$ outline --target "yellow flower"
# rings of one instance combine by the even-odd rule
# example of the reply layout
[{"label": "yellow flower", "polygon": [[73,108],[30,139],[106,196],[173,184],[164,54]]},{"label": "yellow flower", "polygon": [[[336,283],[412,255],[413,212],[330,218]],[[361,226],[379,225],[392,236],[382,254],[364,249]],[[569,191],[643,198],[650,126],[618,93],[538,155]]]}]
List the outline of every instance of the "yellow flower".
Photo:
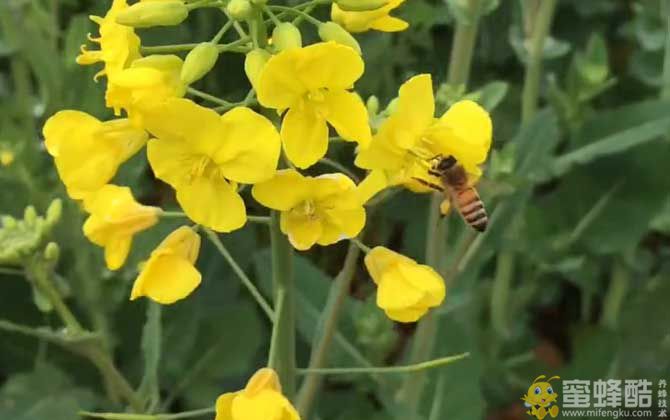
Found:
[{"label": "yellow flower", "polygon": [[280,151],[280,139],[275,127],[264,117],[247,108],[238,107],[220,116],[213,110],[199,106],[187,99],[172,99],[145,115],[145,126],[156,138],[148,142],[148,159],[157,177],[171,185],[176,191],[177,200],[185,212],[193,221],[220,232],[228,232],[242,227],[246,222],[246,211],[244,203],[237,191],[237,183],[254,184],[271,178],[275,173]]},{"label": "yellow flower", "polygon": [[432,86],[431,76],[426,74],[413,77],[401,86],[395,111],[382,125],[368,148],[360,151],[355,162],[358,167],[385,172],[389,185],[403,184],[414,191],[428,191],[412,177],[430,178],[427,173],[427,160],[440,154],[445,157],[452,156],[464,167],[470,178],[470,182],[475,182],[481,175],[480,165],[486,160],[492,139],[492,124],[488,113],[473,101],[465,100],[456,103],[439,119],[434,118],[435,107]]},{"label": "yellow flower", "polygon": [[328,147],[328,122],[344,140],[359,142],[362,147],[366,147],[371,139],[367,110],[360,97],[349,90],[364,72],[364,61],[352,48],[332,42],[312,44],[308,47],[285,50],[269,59],[262,72],[258,81],[258,99],[262,106],[283,111],[287,109],[280,132],[286,156],[297,166],[301,168],[309,167],[325,155]]},{"label": "yellow flower", "polygon": [[268,181],[255,185],[252,190],[253,197],[264,206],[281,211],[280,228],[288,237],[292,245],[299,250],[307,250],[315,244],[329,245],[343,239],[355,237],[365,225],[366,214],[358,195],[354,181],[342,174],[327,174],[313,178],[304,176],[294,170],[280,170],[275,177]]},{"label": "yellow flower", "polygon": [[269,368],[264,368],[257,371],[248,382],[245,388],[239,392],[221,394],[216,401],[216,415],[215,420],[299,420],[300,416],[288,400],[282,394],[280,382],[276,372]]},{"label": "yellow flower", "polygon": [[374,282],[378,285],[377,300],[377,305],[384,310],[388,317],[398,322],[415,322],[427,312],[429,308],[439,306],[444,299],[446,294],[444,282],[440,275],[427,265],[421,265],[409,258],[383,247],[378,246],[372,249],[366,256],[364,262]]},{"label": "yellow flower", "polygon": [[99,190],[86,196],[84,200],[84,209],[91,214],[83,225],[84,234],[94,243],[105,248],[105,259],[109,270],[115,270],[121,267],[125,261],[131,247],[133,235],[156,224],[158,220],[158,214],[162,212],[160,208],[142,205],[136,202],[129,188],[109,184],[104,186]]},{"label": "yellow flower", "polygon": [[390,0],[386,5],[378,9],[369,11],[347,11],[343,10],[334,2],[332,6],[331,15],[332,20],[338,23],[350,32],[364,32],[372,29],[385,32],[393,32],[402,31],[408,28],[409,24],[404,20],[390,16],[389,13],[394,9],[398,8],[406,0]]},{"label": "yellow flower", "polygon": [[100,38],[88,38],[93,42],[100,44],[100,50],[86,50],[86,46],[82,44],[81,53],[76,60],[79,65],[90,65],[101,61],[104,62],[104,69],[97,74],[96,78],[100,76],[105,75],[112,77],[117,73],[128,66],[136,59],[140,58],[140,39],[135,33],[133,29],[116,23],[116,16],[122,11],[128,8],[126,0],[114,0],[111,7],[104,18],[97,16],[90,16],[92,20],[99,25]]},{"label": "yellow flower", "polygon": [[71,197],[75,199],[82,199],[86,193],[98,190],[113,178],[119,166],[137,152],[146,142],[148,137],[146,132],[133,126],[128,119],[120,119],[103,122],[83,112],[68,110],[55,113],[45,124],[43,131],[47,151],[54,157],[57,170]]},{"label": "yellow flower", "polygon": [[0,166],[8,167],[8,166],[12,164],[15,158],[15,156],[13,152],[9,150],[0,150]]},{"label": "yellow flower", "polygon": [[200,250],[200,237],[191,227],[183,226],[170,233],[163,241],[151,254],[150,258],[143,266],[133,286],[130,299],[133,300],[145,296],[161,304],[170,304],[186,297],[196,289],[201,281],[201,274],[194,266]]},{"label": "yellow flower", "polygon": [[152,55],[134,61],[129,68],[125,69],[117,74],[110,80],[106,94],[107,107],[114,108],[116,114],[120,114],[120,109],[125,109],[131,119],[142,125],[142,114],[149,109],[154,108],[170,98],[181,97],[185,94],[187,86],[181,81],[181,74],[183,62],[179,57],[172,55]]}]

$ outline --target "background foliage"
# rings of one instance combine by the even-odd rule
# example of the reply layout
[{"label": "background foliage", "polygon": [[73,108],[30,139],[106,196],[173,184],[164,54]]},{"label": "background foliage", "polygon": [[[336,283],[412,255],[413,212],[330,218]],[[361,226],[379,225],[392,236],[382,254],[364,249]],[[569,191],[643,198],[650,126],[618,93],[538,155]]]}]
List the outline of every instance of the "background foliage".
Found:
[{"label": "background foliage", "polygon": [[[480,189],[493,214],[489,232],[475,238],[456,217],[449,218],[443,262],[450,292],[438,311],[437,355],[470,351],[471,358],[428,374],[423,413],[433,407],[439,418],[525,418],[520,397],[539,373],[579,379],[616,378],[660,378],[670,372],[670,312],[666,309],[670,291],[670,178],[668,174],[670,118],[670,81],[668,69],[668,12],[660,1],[560,0],[545,50],[540,112],[522,128],[520,122],[521,94],[528,43],[524,8],[535,7],[535,1],[488,0],[479,28],[469,89],[441,86],[438,94],[442,108],[467,93],[492,110],[495,148]],[[81,232],[83,216],[76,204],[64,198],[63,216],[48,237],[61,246],[57,274],[79,319],[113,354],[117,365],[160,413],[208,407],[223,390],[238,389],[253,370],[264,364],[270,326],[228,266],[208,245],[198,262],[204,281],[193,297],[162,310],[162,324],[147,301],[129,303],[127,298],[137,265],[172,227],[167,222],[139,237],[127,267],[115,273],[105,270],[100,250],[87,242]],[[105,13],[107,2],[75,0],[3,0],[0,4],[0,150],[14,153],[14,162],[0,168],[0,213],[19,217],[31,203],[43,215],[52,199],[66,196],[41,142],[41,126],[47,117],[62,108],[84,109],[101,118],[112,116],[104,107],[104,86],[91,82],[95,69],[77,66],[73,59],[93,25],[87,15]],[[59,344],[59,322],[20,276],[1,271],[0,284],[0,419],[70,419],[81,409],[119,411],[102,386],[95,368],[78,355],[71,343]],[[454,22],[463,18],[463,0],[410,0],[398,11],[413,27],[396,35],[371,33],[360,36],[368,71],[356,88],[364,97],[375,94],[384,108],[404,79],[428,71],[439,84],[445,82]],[[405,361],[414,326],[392,324],[374,305],[374,286],[359,267],[329,365],[392,364]],[[327,380],[317,406],[320,419],[388,419],[403,415],[392,409],[393,393],[403,377],[389,376],[382,387],[371,377],[337,376]],[[346,243],[297,256],[298,310],[298,366],[307,365],[309,348],[331,280],[341,266]],[[372,216],[365,243],[385,244],[422,262],[429,197],[400,192]],[[270,286],[268,239],[264,230],[252,225],[223,238],[236,259],[267,294]],[[219,15],[200,9],[181,27],[142,32],[145,46],[209,39],[220,28]],[[142,203],[175,206],[170,189],[153,178],[145,159],[137,157],[123,167],[117,183],[132,185]],[[249,87],[242,71],[243,56],[226,53],[199,88],[232,99],[241,99]],[[331,148],[331,157],[351,157],[350,144]],[[0,252],[14,246],[17,236],[0,234]],[[500,260],[501,253],[514,256],[510,267]]]}]

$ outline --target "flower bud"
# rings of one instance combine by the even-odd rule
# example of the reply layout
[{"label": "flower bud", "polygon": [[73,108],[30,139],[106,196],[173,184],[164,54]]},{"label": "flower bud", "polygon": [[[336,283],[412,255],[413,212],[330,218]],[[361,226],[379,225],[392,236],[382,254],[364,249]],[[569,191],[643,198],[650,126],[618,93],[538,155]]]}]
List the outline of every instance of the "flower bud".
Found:
[{"label": "flower bud", "polygon": [[369,115],[373,116],[378,115],[380,103],[379,105],[379,100],[376,96],[372,95],[368,99],[366,103],[366,107],[368,111]]},{"label": "flower bud", "polygon": [[57,262],[60,255],[60,249],[57,243],[53,242],[49,242],[46,247],[44,251],[44,256],[47,261],[52,264],[54,264]]},{"label": "flower bud", "polygon": [[249,0],[231,0],[226,7],[226,10],[232,19],[240,21],[249,18],[252,12],[252,6]]},{"label": "flower bud", "polygon": [[187,85],[191,84],[200,79],[210,72],[216,63],[219,54],[219,50],[215,44],[208,42],[203,42],[196,46],[186,57],[182,68],[180,77],[182,82]]},{"label": "flower bud", "polygon": [[186,19],[190,11],[182,0],[165,0],[163,1],[141,2],[133,5],[126,9],[119,12],[115,21],[122,25],[141,28],[145,27],[178,25]]},{"label": "flower bud", "polygon": [[263,69],[271,56],[266,50],[260,49],[254,49],[246,55],[245,64],[245,72],[253,88],[257,91],[257,83],[259,79]]},{"label": "flower bud", "polygon": [[14,218],[10,216],[3,216],[0,220],[1,220],[3,229],[4,228],[13,228],[17,226],[17,220]]},{"label": "flower bud", "polygon": [[354,37],[342,27],[338,24],[333,22],[327,22],[319,25],[318,30],[319,37],[324,41],[332,41],[353,48],[359,55],[362,54],[360,46]]},{"label": "flower bud", "polygon": [[24,213],[24,219],[27,225],[34,225],[37,220],[37,215],[36,210],[34,206],[30,205],[31,206],[26,207]]},{"label": "flower bud", "polygon": [[59,199],[54,199],[49,206],[46,213],[46,220],[49,225],[52,225],[58,222],[61,216],[62,212],[62,201]]},{"label": "flower bud", "polygon": [[378,9],[386,5],[390,0],[336,0],[335,2],[342,10],[347,11],[368,11]]},{"label": "flower bud", "polygon": [[272,34],[272,44],[275,45],[278,51],[282,51],[290,49],[301,48],[302,46],[302,38],[299,29],[291,23],[287,22],[283,22],[275,27]]}]

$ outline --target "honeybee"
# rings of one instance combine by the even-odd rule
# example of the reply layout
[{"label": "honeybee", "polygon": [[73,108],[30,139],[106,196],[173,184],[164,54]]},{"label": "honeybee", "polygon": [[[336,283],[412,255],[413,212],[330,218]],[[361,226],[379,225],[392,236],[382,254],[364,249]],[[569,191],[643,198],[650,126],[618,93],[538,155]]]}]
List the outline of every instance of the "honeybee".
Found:
[{"label": "honeybee", "polygon": [[466,223],[479,232],[485,232],[488,222],[488,218],[486,210],[482,202],[476,189],[468,184],[468,179],[466,171],[460,163],[452,156],[445,157],[442,155],[438,155],[433,158],[428,160],[433,162],[428,169],[428,173],[440,179],[441,185],[436,184],[421,178],[415,177],[415,180],[428,187],[441,192],[445,194],[445,200],[451,203],[458,211]]}]

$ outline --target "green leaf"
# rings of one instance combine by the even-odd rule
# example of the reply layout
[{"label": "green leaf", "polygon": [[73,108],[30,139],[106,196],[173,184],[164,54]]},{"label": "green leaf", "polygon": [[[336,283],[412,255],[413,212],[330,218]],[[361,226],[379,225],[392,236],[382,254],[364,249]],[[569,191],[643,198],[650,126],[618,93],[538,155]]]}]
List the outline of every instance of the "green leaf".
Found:
[{"label": "green leaf", "polygon": [[602,157],[627,151],[630,149],[655,140],[666,134],[670,131],[670,118],[666,117],[657,120],[653,120],[617,133],[599,140],[590,144],[564,154],[556,158],[552,163],[551,171],[554,176],[560,176],[571,170],[574,166],[581,165],[588,163]]},{"label": "green leaf", "polygon": [[516,153],[516,165],[515,170],[518,176],[533,181],[544,179],[548,164],[551,160],[553,151],[558,141],[559,137],[558,121],[555,115],[549,110],[544,110],[536,115],[530,122],[523,127],[513,141]]},{"label": "green leaf", "polygon": [[146,321],[144,326],[141,345],[144,359],[144,374],[139,389],[139,397],[143,399],[149,408],[150,413],[155,408],[158,403],[160,398],[159,391],[159,379],[158,375],[161,356],[162,335],[161,320],[161,305],[152,301],[147,301]]},{"label": "green leaf", "polygon": [[70,377],[60,370],[50,365],[39,364],[33,372],[20,374],[10,377],[0,389],[0,418],[16,420],[33,420],[38,419],[61,420],[72,420],[78,418],[78,411],[93,408],[95,401],[94,396],[88,391],[75,386]]}]

